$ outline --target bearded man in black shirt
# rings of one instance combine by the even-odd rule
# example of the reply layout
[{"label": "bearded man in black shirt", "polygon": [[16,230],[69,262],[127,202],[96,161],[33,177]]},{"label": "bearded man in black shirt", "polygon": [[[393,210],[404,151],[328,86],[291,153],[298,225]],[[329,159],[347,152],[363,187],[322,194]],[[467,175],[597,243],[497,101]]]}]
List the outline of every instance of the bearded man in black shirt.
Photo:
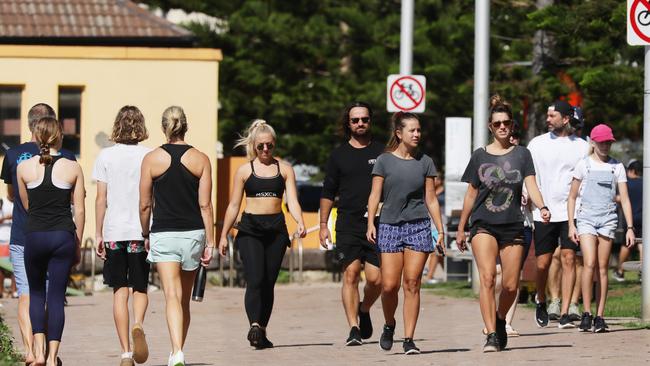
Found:
[{"label": "bearded man in black shirt", "polygon": [[[363,102],[354,102],[344,110],[341,119],[341,132],[349,139],[332,151],[327,167],[320,204],[320,243],[325,248],[332,240],[327,224],[334,201],[338,195],[336,230],[336,257],[344,269],[342,293],[342,302],[351,331],[345,345],[361,345],[364,339],[371,338],[373,330],[369,310],[381,293],[380,257],[376,246],[368,242],[365,235],[367,226],[367,203],[371,188],[371,173],[377,157],[384,151],[384,145],[373,141],[370,132],[372,112],[370,105]],[[366,279],[363,301],[360,302],[358,287],[362,268]]]}]

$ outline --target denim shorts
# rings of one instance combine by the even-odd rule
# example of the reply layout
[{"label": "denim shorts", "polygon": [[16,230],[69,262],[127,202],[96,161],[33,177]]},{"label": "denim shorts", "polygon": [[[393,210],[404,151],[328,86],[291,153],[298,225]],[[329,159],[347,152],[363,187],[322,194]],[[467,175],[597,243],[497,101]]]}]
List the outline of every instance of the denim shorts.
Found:
[{"label": "denim shorts", "polygon": [[616,230],[618,223],[618,216],[615,208],[607,210],[597,210],[586,208],[580,208],[577,215],[576,224],[578,235],[583,235],[587,234],[597,236],[601,236],[614,239]]},{"label": "denim shorts", "polygon": [[24,246],[11,244],[10,247],[10,260],[12,264],[16,285],[18,296],[25,295],[29,295],[29,286],[25,267],[24,256]]},{"label": "denim shorts", "polygon": [[199,267],[202,254],[205,244],[205,229],[198,230],[161,232],[152,232],[150,236],[150,250],[147,257],[147,261],[151,263],[166,262],[180,262],[183,271],[190,271],[195,270]]},{"label": "denim shorts", "polygon": [[415,251],[428,253],[434,251],[434,244],[432,234],[431,222],[429,218],[424,219],[420,219],[394,224],[380,223],[378,229],[377,242],[380,253],[396,253],[403,252],[405,248]]}]

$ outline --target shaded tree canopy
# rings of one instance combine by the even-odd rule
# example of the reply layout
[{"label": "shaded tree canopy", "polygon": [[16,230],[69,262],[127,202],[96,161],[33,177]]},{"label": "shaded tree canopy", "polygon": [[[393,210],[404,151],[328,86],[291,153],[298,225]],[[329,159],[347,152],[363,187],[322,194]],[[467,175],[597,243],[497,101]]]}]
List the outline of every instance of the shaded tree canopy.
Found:
[{"label": "shaded tree canopy", "polygon": [[[144,2],[164,9],[181,8],[187,11],[199,11],[224,20],[228,27],[222,32],[214,32],[205,25],[194,23],[184,25],[197,36],[198,46],[221,48],[225,56],[220,65],[220,84],[219,139],[223,142],[225,155],[244,153],[231,150],[235,140],[253,118],[263,118],[276,128],[279,136],[278,153],[297,162],[323,166],[332,147],[342,140],[336,134],[339,115],[345,105],[356,100],[368,101],[375,109],[373,131],[380,140],[387,141],[389,116],[386,111],[386,77],[399,71],[400,0],[321,1],[245,0],[222,1],[176,0],[153,0]],[[587,133],[591,126],[603,122],[611,124],[617,135],[640,140],[642,124],[643,48],[626,45],[625,2],[613,0],[585,1],[555,1],[554,5],[538,10],[532,0],[493,0],[491,4],[491,46],[490,93],[498,92],[513,104],[518,120],[526,122],[527,107],[532,101],[546,105],[573,92],[585,111]],[[422,116],[424,150],[441,166],[444,161],[444,118],[448,116],[473,116],[474,1],[417,0],[415,12],[413,73],[427,76],[427,110]],[[554,39],[540,73],[533,74],[531,68],[534,33],[542,29]]]}]

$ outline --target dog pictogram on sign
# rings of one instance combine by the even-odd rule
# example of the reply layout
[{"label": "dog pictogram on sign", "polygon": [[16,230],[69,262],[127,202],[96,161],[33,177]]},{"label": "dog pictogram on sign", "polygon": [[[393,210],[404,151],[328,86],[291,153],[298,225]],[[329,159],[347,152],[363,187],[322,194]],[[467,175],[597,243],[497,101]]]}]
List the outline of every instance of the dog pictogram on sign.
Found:
[{"label": "dog pictogram on sign", "polygon": [[397,112],[401,111],[406,112],[423,113],[425,110],[425,104],[426,78],[422,75],[389,75],[387,79],[387,112]]},{"label": "dog pictogram on sign", "polygon": [[640,46],[650,45],[650,0],[628,0],[627,5],[627,41],[629,45],[642,45]]}]

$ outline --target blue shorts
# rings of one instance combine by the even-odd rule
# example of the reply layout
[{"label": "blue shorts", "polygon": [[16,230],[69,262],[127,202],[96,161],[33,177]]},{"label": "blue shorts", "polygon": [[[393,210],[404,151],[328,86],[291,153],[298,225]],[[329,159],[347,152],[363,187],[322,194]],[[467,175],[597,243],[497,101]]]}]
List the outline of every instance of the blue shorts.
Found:
[{"label": "blue shorts", "polygon": [[25,267],[24,254],[24,246],[18,245],[10,244],[10,260],[12,264],[16,285],[18,296],[25,295],[29,295],[29,285],[28,281]]},{"label": "blue shorts", "polygon": [[618,217],[615,209],[607,211],[598,211],[591,209],[586,209],[580,208],[577,215],[576,224],[578,236],[587,234],[597,236],[602,236],[607,238],[614,239],[616,230],[618,223]]},{"label": "blue shorts", "polygon": [[166,262],[179,262],[183,271],[192,271],[198,269],[205,244],[205,229],[199,230],[160,232],[152,232],[150,235],[150,248],[146,260],[151,263]]},{"label": "blue shorts", "polygon": [[431,220],[427,218],[425,219],[420,219],[404,222],[397,224],[393,224],[379,223],[377,244],[381,253],[396,253],[403,252],[405,247],[413,251],[430,253],[434,251],[434,244],[432,235]]}]

